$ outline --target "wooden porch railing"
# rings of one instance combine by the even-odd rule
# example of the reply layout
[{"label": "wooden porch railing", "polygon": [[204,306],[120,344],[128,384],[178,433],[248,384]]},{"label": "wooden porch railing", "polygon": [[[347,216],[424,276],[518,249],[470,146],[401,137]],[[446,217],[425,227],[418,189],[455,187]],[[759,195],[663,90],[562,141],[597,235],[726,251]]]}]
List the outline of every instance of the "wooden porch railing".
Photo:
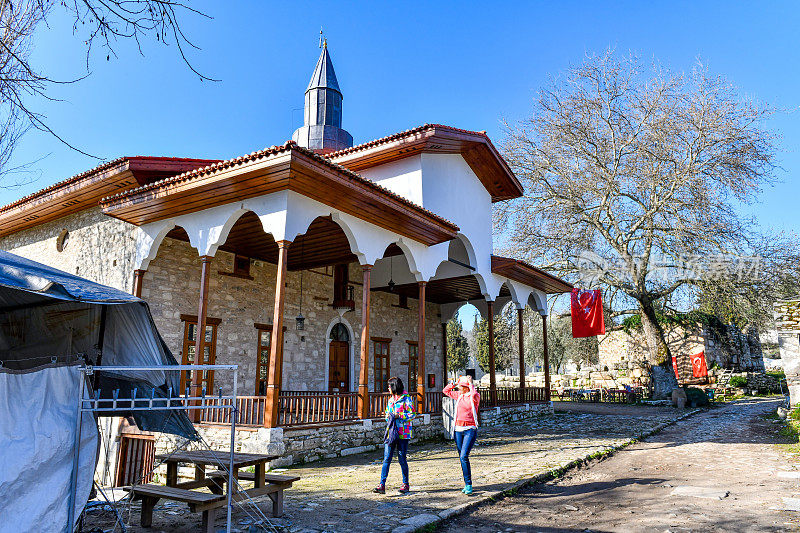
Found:
[{"label": "wooden porch railing", "polygon": [[[263,417],[266,404],[266,397],[262,396],[237,396],[237,413],[236,424],[242,426],[263,426]],[[209,408],[200,410],[200,422],[212,424],[230,424],[230,415],[231,411],[227,409],[213,409]],[[209,397],[203,400],[203,406],[209,406],[230,405],[230,400]]]},{"label": "wooden porch railing", "polygon": [[481,407],[494,407],[506,405],[515,405],[527,403],[542,402],[547,401],[547,390],[543,387],[527,387],[524,388],[512,387],[507,388],[496,388],[496,401],[492,400],[490,388],[477,388],[481,398]]},{"label": "wooden porch railing", "polygon": [[278,421],[279,426],[290,426],[326,422],[336,422],[357,419],[357,409],[358,393],[326,393],[320,394],[316,391],[309,393],[292,393],[287,395],[281,394],[279,398],[280,403]]},{"label": "wooden porch railing", "polygon": [[[354,420],[358,419],[357,407],[358,399],[358,392],[330,393],[326,391],[281,391],[279,397],[280,402],[278,424],[282,426],[292,426],[308,424]],[[238,396],[237,401],[237,412],[236,425],[248,427],[263,426],[266,403],[266,396]],[[203,405],[209,407],[200,410],[200,423],[230,425],[230,411],[223,409],[212,409],[211,406],[230,405],[230,400],[208,397],[203,400]],[[371,393],[369,395],[369,417],[374,418],[383,418],[390,395],[386,393]],[[440,413],[442,408],[442,395],[440,391],[426,391],[425,413],[436,414]],[[416,409],[416,398],[413,394],[414,401]]]}]

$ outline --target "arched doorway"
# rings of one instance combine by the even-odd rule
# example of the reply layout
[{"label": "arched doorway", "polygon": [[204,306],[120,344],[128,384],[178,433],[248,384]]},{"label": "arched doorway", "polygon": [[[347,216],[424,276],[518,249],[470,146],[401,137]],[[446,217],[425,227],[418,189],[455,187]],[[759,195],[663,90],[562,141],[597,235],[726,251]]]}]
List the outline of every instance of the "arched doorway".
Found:
[{"label": "arched doorway", "polygon": [[351,340],[349,332],[347,328],[343,323],[339,322],[332,327],[329,336],[329,355],[328,378],[328,392],[349,392],[350,386],[350,344]]}]

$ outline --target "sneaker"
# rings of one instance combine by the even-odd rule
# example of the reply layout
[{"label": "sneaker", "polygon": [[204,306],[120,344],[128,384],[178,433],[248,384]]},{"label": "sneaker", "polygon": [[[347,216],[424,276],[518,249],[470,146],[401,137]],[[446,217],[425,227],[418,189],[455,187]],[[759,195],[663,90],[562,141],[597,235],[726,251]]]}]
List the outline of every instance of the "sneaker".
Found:
[{"label": "sneaker", "polygon": [[398,490],[398,492],[400,492],[402,494],[408,493],[410,491],[409,484],[405,483],[403,483]]},{"label": "sneaker", "polygon": [[462,492],[466,495],[471,495],[473,492],[472,485],[465,485],[464,489],[462,489]]},{"label": "sneaker", "polygon": [[385,485],[383,484],[379,484],[373,489],[372,490],[373,493],[384,494],[385,494]]}]

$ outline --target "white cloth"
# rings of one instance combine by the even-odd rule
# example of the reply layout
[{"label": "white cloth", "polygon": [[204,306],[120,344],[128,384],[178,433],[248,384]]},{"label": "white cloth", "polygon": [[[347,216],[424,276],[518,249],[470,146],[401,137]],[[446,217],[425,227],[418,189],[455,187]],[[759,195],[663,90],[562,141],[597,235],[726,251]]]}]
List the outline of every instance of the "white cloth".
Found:
[{"label": "white cloth", "polygon": [[[71,484],[79,392],[79,369],[77,365],[67,366],[49,366],[35,371],[17,372],[0,370],[0,533],[53,532],[73,531],[68,526],[68,508],[71,497]],[[98,443],[98,432],[94,417],[89,413],[83,413],[75,515],[76,521],[88,498],[92,486]]]}]

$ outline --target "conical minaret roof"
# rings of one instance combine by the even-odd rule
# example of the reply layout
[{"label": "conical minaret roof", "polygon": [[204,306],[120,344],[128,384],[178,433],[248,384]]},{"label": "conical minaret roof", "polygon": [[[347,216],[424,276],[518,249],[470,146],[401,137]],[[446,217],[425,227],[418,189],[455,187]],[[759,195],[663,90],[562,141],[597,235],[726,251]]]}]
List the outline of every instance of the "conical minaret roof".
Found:
[{"label": "conical minaret roof", "polygon": [[340,95],[341,93],[328,48],[325,42],[308,86],[307,91],[317,88],[336,90]]},{"label": "conical minaret roof", "polygon": [[353,142],[352,136],[342,128],[342,102],[343,98],[333,66],[326,42],[323,47],[305,94],[304,119],[304,125],[296,130],[292,137],[299,145],[309,148],[319,153],[327,153],[352,146]]}]

